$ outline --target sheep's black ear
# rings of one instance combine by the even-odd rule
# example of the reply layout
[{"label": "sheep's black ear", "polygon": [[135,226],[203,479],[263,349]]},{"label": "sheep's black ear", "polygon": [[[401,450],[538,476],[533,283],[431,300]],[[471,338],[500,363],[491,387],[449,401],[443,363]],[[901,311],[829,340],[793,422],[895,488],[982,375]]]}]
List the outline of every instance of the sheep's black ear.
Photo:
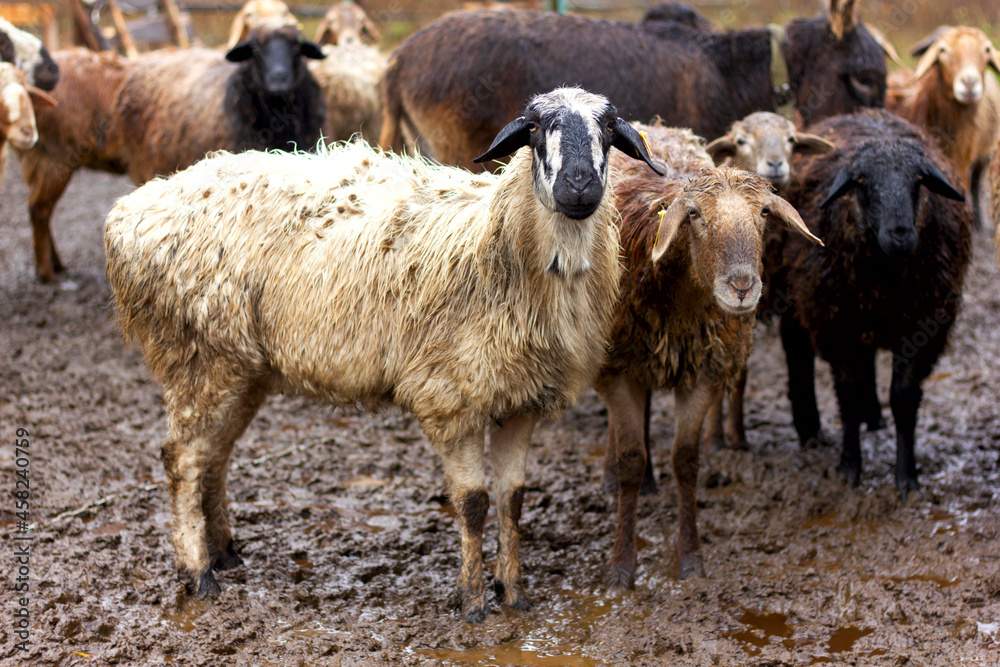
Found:
[{"label": "sheep's black ear", "polygon": [[920,177],[920,183],[931,192],[946,198],[958,201],[965,201],[964,194],[949,183],[947,179],[939,169],[932,164],[929,163],[924,165]]},{"label": "sheep's black ear", "polygon": [[327,57],[318,44],[306,40],[300,41],[300,53],[303,57],[318,60],[324,59]]},{"label": "sheep's black ear", "polygon": [[612,130],[612,145],[629,157],[642,160],[656,173],[661,176],[666,173],[653,162],[648,152],[645,140],[639,132],[618,116],[614,122]]},{"label": "sheep's black ear", "polygon": [[244,62],[252,57],[253,49],[251,43],[248,41],[244,41],[239,43],[227,52],[226,57],[227,60],[234,63]]},{"label": "sheep's black ear", "polygon": [[857,180],[851,176],[849,168],[845,166],[838,172],[830,189],[827,195],[820,204],[820,208],[827,208],[832,202],[845,194],[857,185]]},{"label": "sheep's black ear", "polygon": [[496,137],[488,150],[483,154],[472,161],[477,164],[504,157],[509,156],[520,148],[529,144],[531,129],[536,124],[524,117],[519,117],[504,127]]}]

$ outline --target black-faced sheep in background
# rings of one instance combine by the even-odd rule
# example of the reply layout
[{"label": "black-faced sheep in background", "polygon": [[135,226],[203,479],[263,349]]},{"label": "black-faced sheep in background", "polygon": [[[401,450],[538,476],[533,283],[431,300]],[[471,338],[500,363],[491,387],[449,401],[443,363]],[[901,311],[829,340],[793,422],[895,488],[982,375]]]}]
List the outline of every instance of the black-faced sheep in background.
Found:
[{"label": "black-faced sheep in background", "polygon": [[232,447],[269,393],[296,391],[336,405],[400,406],[414,413],[442,461],[463,539],[459,585],[462,618],[479,623],[487,611],[483,579],[482,532],[489,504],[484,471],[484,432],[490,426],[500,538],[496,577],[501,602],[519,610],[531,606],[521,586],[518,533],[528,442],[536,419],[562,412],[591,383],[605,352],[619,280],[617,214],[606,192],[611,146],[649,162],[641,137],[618,116],[606,99],[578,89],[560,89],[536,98],[500,134],[483,160],[515,154],[502,175],[479,174],[379,152],[362,142],[339,145],[315,155],[253,152],[215,155],[170,178],[151,182],[120,200],[107,219],[105,234],[109,276],[125,336],[141,345],[150,370],[163,384],[170,433],[162,449],[171,494],[172,536],[181,576],[203,596],[220,592],[212,571],[239,565],[226,510],[226,471]]},{"label": "black-faced sheep in background", "polygon": [[972,217],[952,167],[918,128],[886,111],[873,111],[830,118],[809,130],[837,145],[836,152],[798,159],[793,167],[798,179],[787,194],[812,231],[823,238],[826,247],[815,247],[791,235],[785,243],[782,266],[773,268],[772,288],[788,291],[788,308],[781,316],[781,335],[788,365],[789,391],[795,428],[803,445],[820,434],[820,420],[814,386],[814,353],[831,363],[843,428],[843,448],[839,473],[852,485],[858,484],[862,471],[859,430],[872,404],[877,406],[875,360],[879,348],[893,351],[890,403],[896,427],[897,454],[894,481],[903,496],[919,488],[914,451],[915,430],[922,393],[921,385],[945,347],[949,331],[958,312],[966,267],[970,261]]},{"label": "black-faced sheep in background", "polygon": [[915,47],[911,53],[920,57],[915,73],[895,73],[889,80],[890,88],[887,97],[887,108],[921,127],[935,139],[958,173],[962,183],[970,192],[978,226],[984,226],[987,216],[986,207],[982,206],[985,172],[1000,135],[1000,86],[993,75],[1000,74],[1000,58],[987,35],[977,28],[945,26],[934,32]]},{"label": "black-faced sheep in background", "polygon": [[[655,17],[637,24],[526,11],[476,11],[451,14],[412,35],[393,54],[382,85],[383,128],[379,143],[385,149],[403,150],[405,138],[439,161],[472,168],[472,161],[529,95],[568,82],[608,96],[628,118],[646,122],[659,115],[668,126],[689,127],[709,140],[721,135],[735,121],[756,110],[774,110],[780,98],[772,77],[772,54],[783,54],[796,106],[804,121],[884,103],[886,68],[883,48],[856,16],[850,0],[815,18],[790,21],[781,44],[767,27],[721,32],[689,27],[692,21],[675,19],[676,12],[667,12],[668,21]],[[830,16],[836,16],[840,32],[834,32]]]},{"label": "black-faced sheep in background", "polygon": [[59,79],[59,69],[46,48],[38,38],[17,28],[4,19],[0,19],[0,61],[14,63],[25,75],[27,84],[48,92],[54,89]]},{"label": "black-faced sheep in background", "polygon": [[618,491],[617,529],[607,577],[611,587],[633,588],[636,564],[636,509],[639,490],[647,478],[649,401],[652,389],[674,390],[676,399],[676,430],[671,461],[678,490],[678,557],[680,578],[703,573],[696,521],[696,492],[700,438],[707,411],[744,364],[752,348],[756,308],[761,291],[761,253],[765,223],[779,223],[816,241],[790,204],[771,192],[769,185],[759,175],[727,167],[716,169],[697,137],[687,130],[638,126],[646,131],[653,157],[666,163],[665,176],[647,173],[614,157],[623,175],[614,186],[620,215],[623,264],[621,298],[615,316],[608,358],[595,386],[608,408],[609,432],[606,473],[614,478]]},{"label": "black-faced sheep in background", "polygon": [[153,52],[132,60],[76,49],[55,54],[64,78],[53,94],[60,105],[37,113],[40,141],[23,155],[23,176],[29,187],[29,211],[34,233],[36,275],[44,282],[53,282],[62,265],[52,241],[50,226],[52,211],[78,167],[128,174],[137,185],[159,175],[167,175],[190,165],[214,150],[242,151],[249,149],[311,149],[318,143],[324,118],[323,96],[304,59],[324,57],[318,46],[303,39],[297,28],[280,21],[273,25],[261,24],[227,54],[208,49]]}]

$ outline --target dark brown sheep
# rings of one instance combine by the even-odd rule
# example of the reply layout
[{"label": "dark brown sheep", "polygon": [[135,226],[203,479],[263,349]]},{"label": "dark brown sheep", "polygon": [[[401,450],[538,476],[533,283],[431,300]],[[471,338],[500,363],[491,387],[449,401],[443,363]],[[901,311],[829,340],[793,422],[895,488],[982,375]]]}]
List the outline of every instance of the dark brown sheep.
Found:
[{"label": "dark brown sheep", "polygon": [[794,424],[802,444],[822,438],[814,384],[814,352],[831,364],[843,427],[843,447],[839,474],[855,486],[863,473],[859,439],[860,423],[881,416],[870,414],[871,406],[877,406],[875,360],[877,349],[891,349],[894,359],[889,403],[896,423],[897,456],[894,481],[903,496],[919,488],[914,451],[915,430],[923,382],[942,353],[959,308],[965,271],[970,259],[972,216],[961,191],[954,186],[960,179],[941,154],[917,127],[883,110],[833,117],[809,129],[839,147],[833,153],[799,158],[793,167],[799,178],[787,194],[813,232],[823,237],[826,247],[816,248],[790,235],[784,247],[783,266],[776,268],[772,288],[789,294],[788,307],[781,316],[781,336],[787,359]]},{"label": "dark brown sheep", "polygon": [[751,350],[756,309],[761,290],[761,252],[765,222],[772,221],[809,234],[799,216],[786,201],[773,194],[767,182],[758,175],[728,167],[714,168],[698,137],[687,130],[645,126],[653,157],[666,163],[666,175],[645,174],[615,156],[613,164],[623,173],[615,188],[620,217],[623,264],[620,302],[616,310],[608,358],[595,387],[608,407],[609,431],[607,470],[614,476],[618,491],[617,530],[607,578],[611,587],[633,588],[636,563],[636,504],[648,464],[648,400],[653,389],[669,389],[675,391],[677,412],[672,461],[679,494],[679,577],[703,573],[697,535],[695,494],[701,429],[708,409],[745,362]]},{"label": "dark brown sheep", "polygon": [[638,24],[526,11],[452,13],[413,35],[395,51],[382,84],[383,126],[379,144],[386,149],[403,150],[404,136],[441,162],[472,168],[471,159],[483,151],[505,122],[533,94],[568,82],[607,96],[630,119],[647,122],[659,115],[667,125],[692,128],[697,134],[711,139],[724,133],[731,123],[756,110],[775,110],[780,94],[772,77],[772,53],[784,52],[791,90],[804,120],[884,104],[886,69],[883,49],[865,26],[854,18],[853,2],[836,8],[842,32],[834,34],[828,14],[790,22],[783,43],[767,27],[719,32],[690,27],[702,23],[688,19],[675,20],[676,11],[665,12],[666,21],[653,9],[651,18]]},{"label": "dark brown sheep", "polygon": [[63,78],[53,94],[59,106],[37,112],[40,139],[34,148],[23,153],[23,176],[29,187],[29,211],[34,233],[36,275],[44,282],[53,282],[62,265],[51,239],[50,222],[52,212],[75,171],[81,167],[128,174],[136,185],[188,166],[215,150],[313,148],[319,140],[326,107],[318,85],[302,60],[324,57],[318,46],[304,40],[295,26],[261,26],[250,32],[248,39],[226,53],[207,49],[153,52],[132,60],[76,49],[55,54]]}]

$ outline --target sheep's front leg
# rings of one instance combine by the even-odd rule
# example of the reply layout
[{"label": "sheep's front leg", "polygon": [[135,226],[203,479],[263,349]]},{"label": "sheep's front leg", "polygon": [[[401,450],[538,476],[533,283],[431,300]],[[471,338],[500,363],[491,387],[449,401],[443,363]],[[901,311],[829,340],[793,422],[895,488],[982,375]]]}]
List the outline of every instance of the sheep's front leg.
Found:
[{"label": "sheep's front leg", "polygon": [[842,437],[842,451],[839,475],[854,488],[859,485],[862,473],[862,459],[860,447],[860,426],[870,408],[871,396],[875,393],[874,380],[875,353],[874,349],[852,348],[831,361],[836,395],[840,409],[843,432]]},{"label": "sheep's front leg", "polygon": [[502,603],[519,610],[531,609],[532,603],[524,592],[521,578],[519,558],[519,527],[524,491],[526,458],[535,421],[534,417],[518,416],[504,421],[503,425],[492,429],[490,444],[491,455],[495,476],[495,495],[497,499],[499,526],[499,544],[495,586],[496,592]]},{"label": "sheep's front leg", "polygon": [[461,563],[458,586],[460,612],[463,620],[472,623],[481,623],[487,612],[483,574],[482,546],[483,542],[483,530],[489,506],[489,499],[485,481],[484,462],[484,430],[481,429],[448,443],[435,443],[442,460],[448,492],[457,512],[461,538]]},{"label": "sheep's front leg", "polygon": [[682,580],[692,575],[704,576],[696,519],[696,494],[701,433],[706,414],[711,406],[722,394],[724,387],[699,385],[691,389],[677,389],[675,393],[677,420],[672,456],[672,464],[678,491],[678,577]]},{"label": "sheep's front leg", "polygon": [[644,428],[645,410],[650,391],[626,376],[620,375],[601,380],[595,387],[608,408],[609,428],[614,436],[614,459],[609,463],[617,481],[618,495],[617,527],[606,582],[610,589],[634,589],[637,554],[636,533],[637,503],[646,468],[647,456],[644,440]]},{"label": "sheep's front leg", "polygon": [[25,154],[22,169],[23,178],[29,189],[29,216],[32,224],[36,277],[44,283],[55,283],[56,274],[63,271],[63,266],[55,247],[50,228],[50,221],[56,204],[68,185],[72,175],[73,170],[48,158],[35,155],[39,151],[31,151]]},{"label": "sheep's front leg", "polygon": [[915,460],[915,432],[919,408],[923,394],[921,383],[929,374],[932,368],[932,364],[923,359],[908,359],[897,352],[894,356],[893,374],[890,395],[890,404],[896,427],[897,457],[895,468],[895,483],[905,502],[910,491],[920,491]]}]

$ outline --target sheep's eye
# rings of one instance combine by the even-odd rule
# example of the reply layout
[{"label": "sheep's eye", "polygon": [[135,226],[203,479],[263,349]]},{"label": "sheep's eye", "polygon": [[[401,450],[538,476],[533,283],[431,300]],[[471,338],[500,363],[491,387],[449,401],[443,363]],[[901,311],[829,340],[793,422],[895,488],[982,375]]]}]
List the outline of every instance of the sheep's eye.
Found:
[{"label": "sheep's eye", "polygon": [[688,216],[692,217],[692,218],[696,217],[698,213],[696,209],[694,208],[689,208],[688,211]]},{"label": "sheep's eye", "polygon": [[529,121],[528,123],[528,127],[529,131],[533,132],[537,130],[538,128],[538,124],[533,121]]},{"label": "sheep's eye", "polygon": [[788,140],[789,143],[794,143],[796,142],[796,138],[793,136],[789,136],[787,140]]},{"label": "sheep's eye", "polygon": [[770,215],[771,211],[769,207],[766,206],[762,208],[761,213],[762,216],[766,216]]},{"label": "sheep's eye", "polygon": [[740,146],[747,144],[745,139],[741,137],[736,139],[736,144]]}]

